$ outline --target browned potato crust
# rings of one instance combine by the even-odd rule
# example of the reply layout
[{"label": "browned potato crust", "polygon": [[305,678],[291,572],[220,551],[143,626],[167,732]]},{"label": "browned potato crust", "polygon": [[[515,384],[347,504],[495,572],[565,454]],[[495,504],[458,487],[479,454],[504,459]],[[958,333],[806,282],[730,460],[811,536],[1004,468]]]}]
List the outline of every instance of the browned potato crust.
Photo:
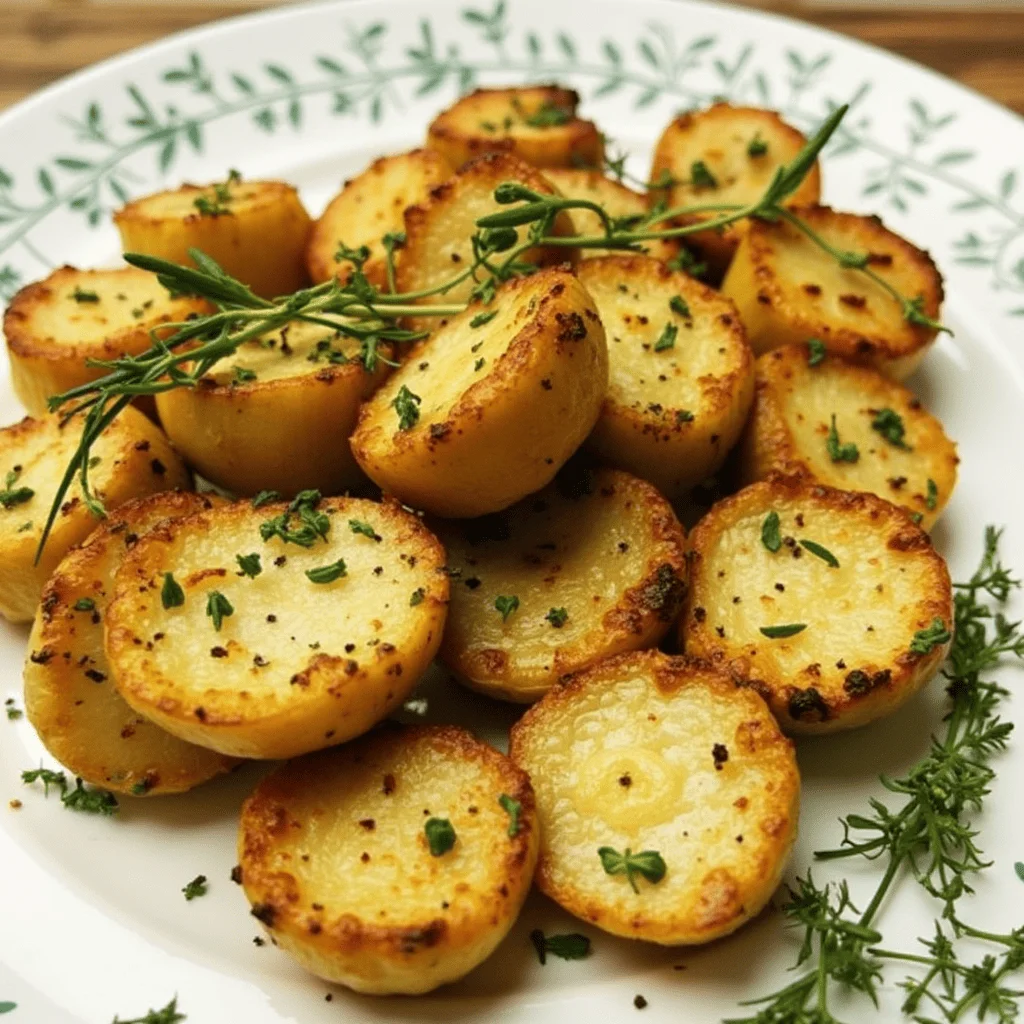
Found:
[{"label": "browned potato crust", "polygon": [[539,168],[600,167],[603,161],[603,137],[594,123],[576,117],[579,95],[574,91],[553,84],[513,88],[480,88],[462,97],[435,118],[428,129],[427,146],[442,154],[455,168],[485,153],[495,152],[512,154]]}]

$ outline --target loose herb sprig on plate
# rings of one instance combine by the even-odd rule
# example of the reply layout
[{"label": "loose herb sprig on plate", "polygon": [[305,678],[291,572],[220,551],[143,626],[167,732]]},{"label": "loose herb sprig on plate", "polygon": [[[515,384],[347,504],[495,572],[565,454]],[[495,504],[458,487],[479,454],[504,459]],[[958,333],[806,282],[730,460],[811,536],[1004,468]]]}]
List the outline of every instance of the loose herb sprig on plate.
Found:
[{"label": "loose herb sprig on plate", "polygon": [[[868,812],[851,814],[842,819],[844,838],[840,847],[815,853],[824,862],[859,856],[885,864],[877,887],[862,911],[853,905],[845,882],[818,886],[810,873],[798,879],[782,912],[805,933],[797,958],[798,977],[771,995],[743,1004],[759,1009],[727,1024],[838,1024],[833,1008],[853,990],[875,1002],[886,964],[902,963],[917,971],[899,984],[906,994],[902,1011],[922,1024],[960,1021],[972,1010],[979,1019],[1008,1024],[1017,1019],[1017,1003],[1024,992],[1011,986],[1012,976],[1024,967],[1024,925],[1002,935],[969,926],[958,913],[961,899],[972,892],[972,878],[989,867],[969,818],[980,810],[996,774],[989,761],[1006,747],[1013,725],[1000,719],[1001,704],[1009,693],[997,683],[981,678],[1007,656],[1024,660],[1024,631],[1019,623],[1007,621],[1000,608],[1020,584],[998,560],[999,531],[988,527],[980,566],[969,581],[955,585],[954,639],[944,674],[951,703],[942,736],[933,738],[929,754],[900,779],[881,778],[885,790],[896,798],[893,806],[873,797]],[[942,906],[933,935],[919,939],[921,951],[908,952],[884,949],[876,918],[897,881],[910,876]],[[964,940],[990,949],[976,964],[962,959]]]}]

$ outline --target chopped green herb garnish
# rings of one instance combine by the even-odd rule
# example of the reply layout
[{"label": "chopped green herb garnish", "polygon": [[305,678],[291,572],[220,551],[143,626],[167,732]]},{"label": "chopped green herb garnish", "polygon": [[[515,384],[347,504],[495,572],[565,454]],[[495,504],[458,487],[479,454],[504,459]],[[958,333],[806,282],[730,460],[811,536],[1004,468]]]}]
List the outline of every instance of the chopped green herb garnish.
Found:
[{"label": "chopped green herb garnish", "polygon": [[747,154],[752,158],[756,158],[765,155],[768,150],[768,144],[765,140],[761,138],[760,132],[757,132],[747,146]]},{"label": "chopped green herb garnish", "polygon": [[839,568],[840,563],[832,553],[821,545],[811,540],[802,539],[798,542],[804,549],[827,563],[830,567]]},{"label": "chopped green herb garnish", "polygon": [[469,326],[474,329],[487,324],[497,316],[498,310],[488,310],[477,314],[470,320]]},{"label": "chopped green herb garnish", "polygon": [[623,853],[605,845],[597,850],[604,871],[610,875],[624,874],[635,893],[640,893],[636,881],[636,875],[641,876],[654,885],[664,878],[667,869],[664,860],[657,851],[642,851],[634,854],[628,846]]},{"label": "chopped green herb garnish", "polygon": [[402,385],[391,404],[396,411],[399,421],[399,430],[405,431],[410,429],[418,422],[420,414],[419,407],[422,398],[409,390],[406,386]]},{"label": "chopped green herb garnish", "polygon": [[35,494],[33,489],[26,487],[14,487],[21,473],[20,467],[6,473],[4,487],[0,492],[0,504],[6,510],[29,501]]},{"label": "chopped green herb garnish", "polygon": [[692,315],[688,304],[684,298],[679,295],[675,295],[670,299],[669,304],[670,309],[675,313],[687,319],[691,319]]},{"label": "chopped green herb garnish", "polygon": [[209,593],[206,608],[206,615],[212,619],[215,630],[220,631],[223,619],[229,617],[234,614],[234,608],[226,597],[219,591],[214,590]]},{"label": "chopped green herb garnish", "polygon": [[551,607],[544,618],[555,628],[560,628],[564,625],[568,618],[568,613],[566,607]]},{"label": "chopped green herb garnish", "polygon": [[199,897],[206,895],[208,891],[208,881],[206,875],[200,874],[185,885],[182,890],[186,901],[191,901]]},{"label": "chopped green herb garnish", "polygon": [[85,813],[97,814],[112,816],[118,812],[119,806],[117,799],[112,793],[102,789],[85,787],[82,779],[76,777],[74,790],[62,794],[61,799],[63,805],[67,808]]},{"label": "chopped green herb garnish", "polygon": [[[305,548],[312,547],[318,538],[325,541],[330,528],[330,518],[317,508],[321,500],[321,493],[316,490],[307,490],[299,493],[290,504],[285,512],[260,524],[260,536],[265,542],[276,536],[285,543],[292,543]],[[293,524],[293,516],[298,516],[298,525]]]},{"label": "chopped green herb garnish", "polygon": [[82,597],[77,599],[73,606],[75,611],[84,612],[92,612],[96,609],[95,600],[89,597]]},{"label": "chopped green herb garnish", "polygon": [[383,541],[381,535],[377,534],[372,525],[364,521],[353,519],[349,519],[348,524],[352,532],[356,534],[365,536],[372,540],[379,542]]},{"label": "chopped green herb garnish", "polygon": [[17,720],[23,717],[23,711],[16,707],[14,698],[7,698],[4,702],[7,720]]},{"label": "chopped green herb garnish", "polygon": [[937,507],[938,495],[938,489],[934,480],[930,478],[927,481],[926,507],[929,511],[933,511]]},{"label": "chopped green herb garnish", "polygon": [[236,365],[233,369],[233,383],[249,383],[257,380],[257,374],[253,370]]},{"label": "chopped green herb garnish", "polygon": [[482,356],[475,361],[474,366],[474,372],[478,372],[485,364],[485,360]]},{"label": "chopped green herb garnish", "polygon": [[935,647],[948,643],[952,638],[952,634],[941,618],[936,617],[928,627],[915,633],[910,646],[911,653],[918,655],[928,655]]},{"label": "chopped green herb garnish", "polygon": [[424,825],[424,829],[431,855],[436,857],[441,856],[452,849],[456,841],[456,833],[450,821],[444,818],[430,817]]},{"label": "chopped green herb garnish", "polygon": [[572,120],[572,111],[546,100],[534,113],[524,116],[523,120],[526,125],[537,128],[544,128],[565,125]]},{"label": "chopped green herb garnish", "polygon": [[510,822],[508,828],[508,837],[513,838],[520,832],[520,824],[519,819],[522,808],[520,803],[510,796],[503,793],[498,797],[498,802],[510,817]]},{"label": "chopped green herb garnish", "polygon": [[262,571],[261,557],[259,553],[254,552],[246,555],[237,555],[236,560],[239,566],[241,573],[247,577],[254,578],[260,575]]},{"label": "chopped green herb garnish", "polygon": [[689,422],[693,422],[695,418],[693,413],[688,410],[677,410],[675,415],[676,417],[677,424],[680,424]]},{"label": "chopped green herb garnish", "polygon": [[347,567],[343,558],[339,558],[336,562],[308,570],[304,573],[310,581],[316,584],[329,584],[347,575]]},{"label": "chopped green herb garnish", "polygon": [[113,1024],[178,1024],[186,1019],[186,1015],[177,1011],[177,999],[176,997],[160,1010],[150,1009],[144,1017],[123,1021],[119,1018],[115,1018]]},{"label": "chopped green herb garnish", "polygon": [[766,637],[772,639],[785,638],[793,636],[801,632],[807,628],[805,623],[794,623],[775,626],[760,627],[760,632]]},{"label": "chopped green herb garnish", "polygon": [[681,271],[695,277],[703,275],[708,269],[707,263],[699,260],[693,253],[684,247],[680,250],[679,254],[667,261],[667,266],[672,270]]},{"label": "chopped green herb garnish", "polygon": [[587,936],[577,933],[571,933],[545,936],[541,929],[533,929],[528,936],[536,951],[540,964],[545,966],[547,953],[565,960],[579,960],[587,958],[591,952],[591,941]]},{"label": "chopped green herb garnish", "polygon": [[807,341],[808,349],[808,366],[815,367],[824,361],[827,351],[825,344],[820,339],[812,338]]},{"label": "chopped green herb garnish", "polygon": [[678,327],[672,323],[666,323],[659,337],[653,347],[654,351],[658,352],[673,348],[678,334]]},{"label": "chopped green herb garnish", "polygon": [[777,512],[771,511],[765,518],[762,524],[761,531],[761,540],[764,547],[774,554],[780,550],[782,543],[780,528],[780,519]]},{"label": "chopped green herb garnish", "polygon": [[277,501],[280,497],[279,492],[272,490],[260,490],[251,500],[251,507],[257,509],[267,504]]},{"label": "chopped green herb garnish", "polygon": [[171,572],[164,573],[163,584],[161,590],[161,601],[164,609],[182,606],[185,601],[185,595],[183,589],[177,582]]},{"label": "chopped green herb garnish", "polygon": [[215,184],[211,186],[213,193],[212,197],[204,195],[197,197],[193,202],[193,206],[199,211],[200,215],[213,217],[231,213],[228,204],[232,198],[230,191],[231,186],[237,184],[241,181],[241,175],[237,170],[231,169],[225,182]]},{"label": "chopped green herb garnish", "polygon": [[20,774],[23,784],[32,784],[38,781],[42,782],[44,787],[44,795],[48,796],[50,784],[59,789],[62,794],[67,790],[67,779],[64,771],[55,771],[41,767],[37,769],[25,770]]},{"label": "chopped green herb garnish", "polygon": [[859,458],[859,451],[855,443],[841,444],[836,424],[836,414],[831,415],[831,425],[826,438],[826,450],[833,463],[843,462],[856,463]]},{"label": "chopped green herb garnish", "polygon": [[71,298],[78,303],[97,303],[101,300],[99,294],[95,291],[83,289],[77,285],[71,294]]},{"label": "chopped green herb garnish", "polygon": [[418,588],[411,594],[409,603],[412,608],[422,603],[425,597],[425,588],[422,587]]},{"label": "chopped green herb garnish", "polygon": [[691,164],[691,176],[690,180],[692,185],[698,187],[717,188],[718,181],[703,161],[698,160]]},{"label": "chopped green herb garnish", "polygon": [[519,607],[519,600],[517,596],[511,596],[501,595],[495,599],[494,606],[502,616],[503,622],[508,620],[509,616],[513,614]]},{"label": "chopped green herb garnish", "polygon": [[905,427],[901,416],[890,408],[886,407],[876,411],[871,423],[872,428],[883,436],[888,442],[896,447],[911,450],[904,440],[905,434]]}]

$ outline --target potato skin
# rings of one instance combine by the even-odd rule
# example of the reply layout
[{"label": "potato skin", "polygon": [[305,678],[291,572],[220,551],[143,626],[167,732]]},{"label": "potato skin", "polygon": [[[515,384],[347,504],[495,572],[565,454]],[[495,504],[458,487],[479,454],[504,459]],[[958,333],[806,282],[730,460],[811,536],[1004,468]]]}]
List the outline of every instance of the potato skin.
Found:
[{"label": "potato skin", "polygon": [[[756,355],[783,345],[803,343],[813,337],[822,341],[829,352],[875,368],[894,380],[903,380],[915,370],[937,336],[934,329],[905,321],[900,305],[878,285],[856,270],[846,270],[793,226],[783,221],[773,224],[758,220],[750,227],[723,282],[722,291],[736,302]],[[944,296],[941,275],[928,254],[885,227],[878,217],[838,212],[824,206],[795,207],[793,212],[839,250],[868,253],[870,268],[888,280],[906,298],[922,297],[924,315],[936,319]]]},{"label": "potato skin", "polygon": [[[502,754],[452,726],[383,727],[345,747],[293,761],[266,778],[243,806],[239,836],[239,860],[246,897],[276,943],[316,975],[368,994],[420,994],[460,978],[491,954],[513,923],[528,892],[537,857],[539,834],[533,791],[527,775]],[[441,856],[431,856],[424,837],[424,808],[451,821],[457,835],[454,848]],[[518,831],[510,836],[511,819],[497,800],[504,793],[519,804]]]},{"label": "potato skin", "polygon": [[[442,155],[456,168],[483,154],[492,152],[512,154],[538,168],[600,167],[603,163],[604,147],[602,135],[593,122],[580,119],[575,115],[580,97],[575,91],[555,85],[540,85],[515,88],[480,88],[462,97],[435,118],[428,129],[427,145]],[[537,126],[527,123],[528,119],[548,110],[559,111],[566,123]]]},{"label": "potato skin", "polygon": [[[252,508],[247,501],[165,522],[142,538],[125,559],[115,579],[115,594],[106,615],[106,651],[120,695],[138,712],[181,739],[236,757],[285,758],[346,741],[363,733],[400,705],[431,661],[440,642],[449,594],[442,547],[415,516],[393,504],[350,498],[322,499],[315,508],[332,522],[325,541],[317,539],[310,549],[275,537],[263,542],[259,526],[287,510],[285,503]],[[220,591],[236,611],[216,629],[206,608],[211,591]],[[173,571],[186,597],[182,606],[161,608],[164,572]],[[321,585],[305,577],[307,571],[336,563],[340,555],[346,563],[346,575]],[[236,554],[260,553],[263,571],[253,579],[237,571]],[[369,524],[381,541],[351,530],[349,519]]]},{"label": "potato skin", "polygon": [[[735,106],[722,102],[703,110],[682,113],[667,127],[656,145],[651,174],[652,183],[665,174],[684,181],[668,189],[666,197],[671,208],[707,203],[751,203],[762,195],[779,167],[793,159],[807,141],[804,135],[771,110]],[[703,231],[686,237],[686,243],[694,247],[708,266],[711,280],[721,280],[746,232],[748,221],[739,221],[719,231]],[[820,167],[817,160],[786,205],[816,203],[820,197]],[[692,163],[702,161],[718,183],[715,188],[690,184]],[[768,145],[765,153],[754,156],[747,151],[755,136]],[[679,223],[694,223],[714,217],[714,212],[679,219]]]},{"label": "potato skin", "polygon": [[[493,523],[472,522],[440,529],[451,569],[456,570],[440,658],[467,686],[494,697],[521,702],[536,701],[563,677],[614,654],[655,645],[668,632],[680,609],[686,584],[685,534],[668,503],[649,483],[613,469],[600,469],[591,473],[565,472],[552,485],[496,517]],[[499,595],[515,595],[521,604],[505,622],[493,604]],[[546,617],[552,608],[566,608],[569,618],[557,628]]]},{"label": "potato skin", "polygon": [[[732,302],[698,281],[649,257],[636,255],[614,255],[586,261],[579,266],[578,277],[595,302],[605,328],[609,358],[609,389],[587,446],[601,458],[654,483],[672,502],[683,502],[691,490],[717,471],[740,436],[753,400],[754,362],[742,323]],[[669,323],[679,331],[673,348],[657,352],[655,345]],[[691,316],[681,316],[668,305],[676,296],[683,299]]]},{"label": "potato skin", "polygon": [[[87,360],[113,360],[124,355],[138,355],[152,346],[150,331],[162,324],[182,321],[191,315],[211,311],[206,301],[187,296],[171,298],[153,274],[133,267],[97,270],[82,270],[64,265],[42,280],[23,287],[10,302],[4,314],[3,323],[14,391],[30,415],[41,416],[48,412],[47,399],[98,378],[110,371],[85,365]],[[144,396],[136,401],[147,412],[153,408],[152,399]],[[74,293],[96,295],[99,301],[76,301]]]},{"label": "potato skin", "polygon": [[[185,492],[166,492],[126,502],[91,534],[84,544],[65,555],[45,587],[29,641],[29,653],[24,670],[25,712],[50,754],[72,773],[88,782],[123,795],[151,796],[183,792],[231,769],[238,762],[206,749],[185,743],[137,715],[117,694],[103,650],[103,613],[113,588],[113,577],[124,553],[137,543],[139,536],[163,520],[214,507],[215,497]],[[91,602],[91,608],[75,607],[82,600]]]},{"label": "potato skin", "polygon": [[[235,354],[218,362],[196,387],[167,391],[157,396],[157,408],[166,432],[189,463],[209,481],[238,495],[250,496],[268,488],[288,497],[306,489],[318,489],[329,495],[366,483],[347,442],[355,426],[361,401],[369,398],[389,373],[390,346],[381,346],[381,360],[370,374],[358,359],[358,344],[349,339],[336,339],[333,347],[351,359],[348,363],[315,362],[318,341],[330,337],[330,331],[317,324],[292,322],[283,329],[243,345]],[[232,375],[235,366],[257,373],[257,380],[240,382]]]},{"label": "potato skin", "polygon": [[[76,416],[62,426],[60,415],[50,414],[37,420],[30,417],[0,430],[0,483],[14,468],[21,466],[14,488],[26,487],[34,492],[30,500],[5,509],[0,504],[0,614],[14,622],[32,622],[43,586],[69,549],[87,538],[98,522],[83,503],[77,477],[56,519],[37,565],[35,557],[49,510],[67,465],[81,441],[82,415]],[[89,474],[92,489],[110,513],[129,499],[169,489],[190,489],[192,477],[159,428],[138,410],[128,407],[112,422],[93,447],[93,457],[100,460]]]},{"label": "potato skin", "polygon": [[[565,269],[550,268],[503,284],[489,308],[475,304],[415,346],[404,363],[363,407],[351,444],[356,460],[373,481],[408,504],[443,517],[466,518],[497,511],[546,485],[592,429],[607,385],[607,353],[602,326],[590,298],[574,276]],[[403,386],[423,398],[418,422],[402,431],[393,404]],[[473,328],[474,317],[498,309],[497,319]],[[491,355],[479,372],[470,369],[478,352]]]},{"label": "potato skin", "polygon": [[[948,654],[949,642],[939,643],[924,655],[910,651],[916,632],[928,629],[937,618],[950,630],[954,618],[949,570],[925,533],[905,511],[872,494],[839,491],[796,477],[775,475],[717,504],[690,533],[689,544],[691,583],[680,624],[679,640],[686,652],[706,659],[730,674],[738,685],[754,688],[766,700],[785,731],[794,734],[820,734],[858,727],[895,711],[930,680]],[[771,510],[780,515],[781,549],[770,554],[761,538],[762,523]],[[787,638],[767,638],[760,632],[764,626],[805,623],[805,630]],[[825,546],[841,565],[834,569],[796,542],[805,538]]]},{"label": "potato skin", "polygon": [[[670,945],[705,943],[730,933],[761,911],[778,885],[797,831],[800,782],[794,752],[760,698],[701,661],[644,650],[607,659],[571,677],[530,708],[510,732],[510,757],[532,775],[541,826],[541,849],[536,878],[539,888],[572,914],[615,935]],[[656,850],[668,868],[659,884],[637,879],[639,893],[633,893],[625,877],[605,874],[597,850],[606,845],[618,850]]]},{"label": "potato skin", "polygon": [[[848,491],[867,490],[921,517],[921,526],[930,530],[948,502],[956,483],[958,459],[955,444],[947,438],[939,421],[925,409],[911,391],[869,367],[852,364],[836,356],[827,356],[819,365],[810,366],[807,345],[774,348],[757,359],[756,399],[738,451],[738,475],[747,484],[776,473],[806,475],[821,483]],[[896,412],[904,423],[909,451],[890,444],[870,426],[877,411],[888,408]],[[837,414],[837,430],[844,443],[856,443],[860,456],[855,463],[831,461],[824,445],[830,423],[830,414]],[[929,500],[928,480],[935,484],[935,495]]]},{"label": "potato skin", "polygon": [[195,205],[196,199],[213,197],[212,187],[189,184],[131,201],[114,214],[114,221],[120,233],[123,251],[147,254],[185,265],[192,265],[188,250],[195,247],[218,262],[229,274],[244,282],[258,295],[268,298],[293,292],[306,284],[305,251],[312,223],[294,187],[279,181],[247,181],[231,186],[227,212],[204,216]]},{"label": "potato skin", "polygon": [[381,239],[387,232],[402,232],[404,209],[426,200],[429,191],[450,177],[454,169],[440,153],[429,149],[418,149],[410,152],[377,159],[363,172],[346,182],[313,225],[306,253],[306,264],[313,283],[325,282],[335,276],[345,280],[353,268],[349,262],[336,262],[335,255],[341,242],[354,249],[366,244],[370,251],[370,256],[363,269],[368,281],[384,290],[387,284],[386,255]]}]

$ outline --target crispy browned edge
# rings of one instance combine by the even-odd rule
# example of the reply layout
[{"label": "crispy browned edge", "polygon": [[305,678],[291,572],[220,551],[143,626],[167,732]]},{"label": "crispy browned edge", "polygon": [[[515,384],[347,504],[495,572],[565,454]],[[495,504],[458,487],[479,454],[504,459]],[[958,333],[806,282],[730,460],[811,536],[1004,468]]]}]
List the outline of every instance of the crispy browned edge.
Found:
[{"label": "crispy browned edge", "polygon": [[[496,871],[502,880],[521,874],[528,861],[537,824],[535,798],[527,773],[498,751],[474,738],[469,732],[454,726],[401,726],[389,722],[360,739],[346,745],[293,760],[264,779],[243,805],[239,833],[240,864],[236,879],[242,883],[252,907],[251,913],[272,932],[287,933],[306,944],[316,944],[321,954],[368,952],[387,958],[405,956],[443,945],[455,949],[473,942],[478,921],[464,921],[455,926],[440,916],[396,926],[380,926],[346,912],[328,921],[321,912],[300,910],[301,883],[292,873],[270,870],[268,863],[276,839],[296,826],[288,811],[288,796],[296,787],[316,783],[321,762],[328,759],[348,760],[357,758],[366,751],[424,741],[435,743],[454,760],[473,760],[498,778],[502,791],[520,804],[519,831],[511,838]],[[514,895],[504,881],[495,889],[494,898],[504,900]],[[482,912],[489,917],[496,912],[492,906]]]}]

